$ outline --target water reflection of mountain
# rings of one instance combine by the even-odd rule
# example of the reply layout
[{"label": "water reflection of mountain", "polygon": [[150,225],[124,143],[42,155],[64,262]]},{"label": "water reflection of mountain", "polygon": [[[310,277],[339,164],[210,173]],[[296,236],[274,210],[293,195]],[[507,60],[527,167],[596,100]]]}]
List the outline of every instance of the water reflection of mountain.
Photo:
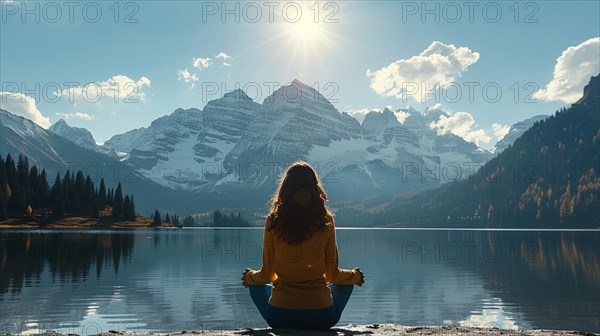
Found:
[{"label": "water reflection of mountain", "polygon": [[[111,266],[117,274],[121,260],[130,258],[132,254],[134,245],[133,235],[124,233],[117,234],[107,233],[71,233],[63,234],[32,232],[24,232],[22,233],[0,233],[0,289],[0,293],[5,294],[10,290],[12,294],[16,294],[25,286],[30,286],[33,281],[39,284],[42,271],[47,268],[51,276],[51,283],[78,282],[84,281],[90,276],[90,272],[95,271],[96,277],[100,277],[103,269]],[[4,300],[4,296],[0,296],[0,301]]]},{"label": "water reflection of mountain", "polygon": [[510,260],[501,263],[487,262],[478,264],[476,269],[485,279],[491,290],[495,291],[506,302],[516,303],[533,324],[551,329],[563,328],[566,321],[575,329],[593,332],[600,332],[600,234],[596,232],[583,233],[565,232],[486,232],[485,237],[488,242],[507,247]]},{"label": "water reflection of mountain", "polygon": [[[246,289],[240,286],[239,275],[244,267],[260,268],[262,230],[199,230],[139,231],[134,233],[92,234],[71,233],[2,235],[2,282],[0,323],[34,320],[57,321],[83,327],[87,323],[97,323],[101,328],[169,331],[209,328],[229,328],[265,325],[251,302]],[[340,323],[392,322],[413,325],[448,323],[481,326],[599,330],[600,272],[599,233],[373,230],[339,230],[338,239],[342,268],[361,267],[367,275],[367,285],[356,289]],[[74,333],[85,334],[79,328]]]},{"label": "water reflection of mountain", "polygon": [[[596,232],[534,232],[480,231],[366,231],[359,235],[339,233],[338,239],[343,239],[341,254],[342,260],[356,260],[356,264],[369,264],[364,270],[373,277],[386,277],[387,281],[377,280],[369,294],[380,300],[390,300],[389,295],[395,295],[398,302],[417,303],[404,311],[403,321],[413,322],[417,317],[414,311],[420,311],[420,317],[431,315],[431,308],[443,320],[454,323],[472,320],[472,316],[460,316],[465,311],[474,310],[479,316],[491,310],[503,315],[504,321],[489,319],[488,325],[494,327],[509,327],[514,324],[520,327],[535,327],[600,331],[600,234]],[[389,290],[394,287],[410,287],[407,289]],[[400,276],[403,271],[415,276]],[[390,264],[399,269],[389,271]],[[386,257],[378,259],[374,255]],[[482,288],[478,290],[480,279]]]}]

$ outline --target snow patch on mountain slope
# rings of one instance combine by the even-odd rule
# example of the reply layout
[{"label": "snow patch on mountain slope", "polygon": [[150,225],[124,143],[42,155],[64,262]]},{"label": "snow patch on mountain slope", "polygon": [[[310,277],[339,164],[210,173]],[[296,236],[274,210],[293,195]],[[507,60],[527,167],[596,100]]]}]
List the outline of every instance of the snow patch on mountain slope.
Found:
[{"label": "snow patch on mountain slope", "polygon": [[159,159],[157,163],[149,169],[142,168],[139,170],[142,175],[163,185],[175,189],[182,189],[196,191],[201,190],[209,179],[208,174],[224,174],[223,162],[225,157],[235,145],[236,141],[223,140],[227,138],[226,134],[212,130],[203,130],[203,134],[204,145],[216,150],[216,154],[210,156],[194,155],[198,142],[198,136],[190,134],[187,138],[181,139],[177,144],[172,147],[173,151],[168,154],[168,160],[163,160]]},{"label": "snow patch on mountain slope", "polygon": [[193,147],[196,143],[195,138],[190,136],[176,145],[174,151],[170,153],[168,160],[164,161],[160,160],[150,169],[146,169],[140,168],[139,171],[142,175],[163,185],[173,189],[180,189],[185,186],[189,186],[190,181],[202,181],[202,168],[199,163],[194,160],[194,156],[189,154],[193,152]]}]

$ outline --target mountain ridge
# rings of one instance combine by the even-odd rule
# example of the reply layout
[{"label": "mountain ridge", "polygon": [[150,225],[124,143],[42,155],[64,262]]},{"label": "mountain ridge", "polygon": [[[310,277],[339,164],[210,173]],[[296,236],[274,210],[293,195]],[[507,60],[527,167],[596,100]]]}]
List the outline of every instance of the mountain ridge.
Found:
[{"label": "mountain ridge", "polygon": [[466,227],[470,226],[517,227],[600,228],[600,88],[600,75],[592,77],[581,98],[568,109],[563,108],[550,117],[538,121],[511,145],[465,180],[448,183],[437,188],[412,194],[396,195],[391,198],[371,198],[342,206],[337,213],[340,220],[348,224],[406,226],[417,226]]},{"label": "mountain ridge", "polygon": [[[254,101],[241,89],[227,93],[221,98],[209,101],[203,109],[178,109],[170,115],[157,118],[149,127],[114,136],[104,146],[119,153],[129,151],[123,158],[139,167],[142,174],[170,188],[212,193],[217,189],[229,190],[241,181],[248,182],[245,187],[260,189],[265,182],[267,186],[275,180],[273,168],[282,169],[291,162],[300,159],[308,161],[318,166],[329,166],[335,173],[354,171],[357,178],[372,179],[374,166],[390,170],[385,174],[400,176],[403,164],[410,163],[420,169],[426,165],[435,165],[453,161],[473,161],[482,165],[491,155],[452,133],[440,137],[424,123],[414,130],[392,118],[393,112],[384,109],[385,118],[376,123],[369,121],[381,119],[378,112],[369,112],[362,124],[345,112],[341,112],[315,89],[296,79],[288,85],[278,88],[260,104]],[[443,111],[431,111],[427,117],[413,109],[414,116],[408,118],[428,121]],[[372,192],[376,192],[384,183],[373,180],[370,184]],[[430,181],[410,186],[418,188],[429,187]],[[423,130],[428,136],[414,134]],[[435,137],[436,141],[430,141],[427,136]],[[129,145],[123,138],[131,139]],[[331,146],[336,151],[326,151]],[[180,116],[188,114],[187,119]]]},{"label": "mountain ridge", "polygon": [[[428,109],[424,114],[412,108],[369,112],[361,124],[346,112],[341,112],[316,90],[295,79],[290,85],[278,89],[261,104],[255,102],[241,89],[226,93],[223,97],[209,101],[202,110],[194,108],[178,108],[173,113],[155,119],[149,126],[136,129],[114,136],[98,148],[86,148],[110,158],[102,158],[131,168],[136,176],[170,190],[193,193],[190,199],[212,197],[216,200],[202,204],[202,209],[212,206],[238,206],[261,207],[272,193],[281,172],[290,162],[301,159],[307,161],[316,167],[332,199],[344,201],[356,200],[373,195],[391,195],[401,192],[413,192],[437,186],[447,181],[427,173],[462,164],[481,165],[491,158],[491,154],[453,134],[440,135],[428,125],[447,113],[438,109]],[[54,130],[74,145],[78,142],[91,145],[87,130],[71,127],[62,120],[54,125]],[[69,161],[60,156],[71,157],[60,150],[61,154],[52,159],[62,162]],[[407,113],[403,123],[397,119],[397,112]],[[12,152],[32,152],[27,148],[12,148]],[[38,159],[44,155],[40,149],[32,155]],[[47,136],[46,131],[37,130],[42,140]],[[46,152],[54,151],[51,145]],[[55,144],[60,149],[64,145]],[[37,144],[28,147],[42,146]]]}]

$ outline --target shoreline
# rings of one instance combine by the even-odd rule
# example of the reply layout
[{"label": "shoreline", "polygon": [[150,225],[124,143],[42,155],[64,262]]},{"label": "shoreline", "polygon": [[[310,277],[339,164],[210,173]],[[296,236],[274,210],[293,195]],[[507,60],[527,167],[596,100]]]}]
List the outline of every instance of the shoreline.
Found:
[{"label": "shoreline", "polygon": [[[458,326],[406,326],[395,324],[375,324],[337,326],[324,331],[296,330],[292,329],[248,328],[224,330],[202,330],[171,332],[123,332],[111,330],[95,335],[100,336],[113,336],[117,335],[126,336],[196,336],[200,335],[211,336],[243,335],[256,336],[310,336],[333,336],[368,335],[372,336],[417,335],[451,335],[480,336],[484,335],[521,336],[551,336],[600,335],[600,333],[593,333],[576,331],[539,329],[529,330],[513,330],[494,328],[466,327]],[[51,331],[47,331],[36,335],[53,336],[74,336],[77,334],[62,334]],[[10,334],[0,334],[1,335],[12,335]]]},{"label": "shoreline", "polygon": [[70,216],[61,219],[53,220],[49,220],[47,225],[43,226],[37,218],[13,218],[0,222],[0,232],[3,230],[88,230],[92,231],[109,230],[128,230],[151,229],[178,228],[170,223],[161,222],[161,226],[151,226],[152,220],[153,219],[136,215],[136,219],[132,221],[118,220],[113,219],[107,216],[96,218],[85,216]]}]

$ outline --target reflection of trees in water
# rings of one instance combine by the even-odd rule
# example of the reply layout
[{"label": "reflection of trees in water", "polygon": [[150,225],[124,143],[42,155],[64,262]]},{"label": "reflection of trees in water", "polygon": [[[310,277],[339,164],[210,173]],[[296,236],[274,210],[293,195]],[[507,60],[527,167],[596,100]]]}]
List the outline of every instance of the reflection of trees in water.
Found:
[{"label": "reflection of trees in water", "polygon": [[[496,297],[515,314],[521,326],[521,316],[535,326],[551,327],[561,321],[560,328],[599,330],[600,260],[599,233],[442,231],[374,231],[338,230],[341,267],[349,268],[360,266],[366,272],[367,282],[362,288],[357,287],[342,318],[344,322],[396,321],[409,324],[440,323],[446,319],[456,322],[467,317],[470,311],[480,309],[483,300]],[[9,291],[17,292],[29,282],[42,281],[45,289],[47,275],[64,282],[80,282],[87,277],[88,287],[78,286],[71,294],[70,289],[58,290],[50,296],[42,311],[55,313],[64,307],[71,309],[51,318],[62,321],[78,321],[84,313],[84,308],[65,304],[64,300],[76,295],[83,298],[107,297],[115,284],[123,287],[122,303],[116,312],[103,305],[99,313],[134,313],[143,327],[151,330],[230,327],[242,324],[265,326],[245,288],[241,287],[239,279],[244,267],[260,268],[260,254],[256,260],[253,246],[262,247],[262,230],[161,230],[153,232],[136,233],[135,254],[133,258],[134,234],[35,233],[0,234],[0,296]],[[4,308],[39,314],[39,302],[12,304],[6,301]],[[431,250],[437,242],[441,252],[438,259],[421,251],[409,255],[407,249],[426,243]],[[448,258],[455,255],[451,248],[444,254],[443,249],[455,243],[462,248],[462,258],[453,264]],[[492,244],[503,253],[497,260],[490,261]],[[466,244],[475,244],[473,259],[469,259]],[[118,280],[112,277],[118,271]],[[126,262],[119,270],[119,263]]]},{"label": "reflection of trees in water", "polygon": [[516,303],[536,327],[565,329],[565,322],[573,329],[598,332],[600,329],[600,235],[595,232],[519,232],[487,232],[487,239],[510,250],[503,253],[511,254],[504,263],[479,263],[480,272],[492,289],[498,292],[505,302]]},{"label": "reflection of trees in water", "polygon": [[[600,236],[597,232],[483,231],[449,231],[445,238],[446,233],[438,235],[436,240],[429,237],[429,241],[438,241],[442,245],[456,243],[463,246],[466,242],[477,247],[472,262],[464,257],[468,248],[462,248],[463,258],[454,265],[467,270],[475,271],[485,280],[486,288],[491,294],[501,298],[506,306],[515,306],[534,327],[600,331]],[[449,263],[441,252],[441,262]]]},{"label": "reflection of trees in water", "polygon": [[[537,327],[600,330],[600,235],[596,232],[532,232],[498,231],[364,231],[359,234],[342,231],[337,234],[340,247],[340,259],[346,267],[361,266],[368,279],[379,278],[354,294],[359,296],[362,291],[368,291],[369,300],[390,301],[392,296],[399,304],[398,310],[405,319],[419,315],[426,318],[428,310],[438,311],[443,319],[455,319],[461,313],[462,307],[474,309],[479,308],[484,293],[501,298],[505,306],[513,306],[512,310],[524,313],[525,320]],[[483,292],[478,294],[467,284],[471,290],[461,291],[461,283],[450,283],[467,279],[456,274],[466,274],[471,273],[483,278]],[[457,292],[449,297],[444,294],[428,309],[426,300],[436,299],[436,293],[444,288]],[[451,297],[447,307],[439,307]],[[416,302],[421,304],[406,306]]]},{"label": "reflection of trees in water", "polygon": [[[17,293],[26,285],[33,281],[39,282],[42,271],[47,266],[52,278],[52,283],[58,278],[62,283],[68,280],[75,282],[86,279],[95,265],[95,273],[98,278],[103,269],[112,266],[116,274],[119,269],[120,261],[130,259],[133,253],[134,239],[133,234],[121,233],[68,233],[18,233],[0,234],[0,295],[10,292]],[[0,297],[0,301],[4,298]]]},{"label": "reflection of trees in water", "polygon": [[366,275],[366,285],[360,288],[356,288],[350,303],[358,301],[362,305],[350,304],[342,318],[347,323],[393,322],[410,325],[441,324],[445,320],[457,321],[485,296],[481,281],[465,275],[452,264],[447,263],[428,251],[433,251],[436,243],[441,247],[448,238],[446,232],[400,231],[378,230],[352,231],[340,230],[337,234],[340,256],[341,267],[351,268],[359,265]]},{"label": "reflection of trees in water", "polygon": [[229,230],[195,229],[193,230],[159,230],[149,233],[144,233],[145,237],[143,241],[136,242],[136,254],[133,262],[127,264],[122,273],[123,285],[128,287],[124,300],[129,308],[142,318],[145,329],[163,331],[179,329],[190,330],[202,328],[215,329],[247,326],[246,321],[265,326],[258,312],[254,307],[248,294],[248,289],[242,287],[240,277],[245,266],[260,267],[260,259],[253,264],[241,253],[243,246],[262,244],[262,230]]}]

